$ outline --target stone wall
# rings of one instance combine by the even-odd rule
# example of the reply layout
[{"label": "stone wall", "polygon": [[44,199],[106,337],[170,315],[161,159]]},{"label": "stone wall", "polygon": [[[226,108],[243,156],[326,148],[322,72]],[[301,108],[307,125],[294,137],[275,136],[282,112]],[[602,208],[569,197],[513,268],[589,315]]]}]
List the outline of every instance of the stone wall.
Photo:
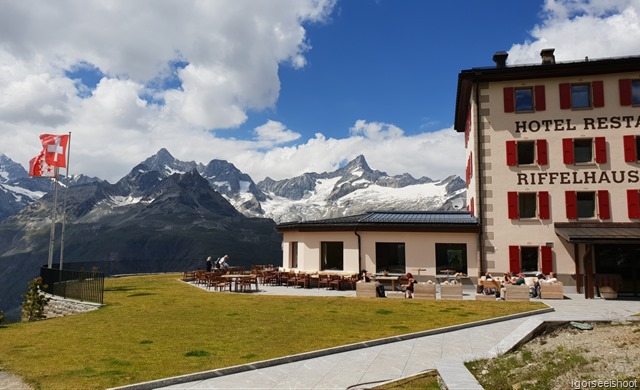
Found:
[{"label": "stone wall", "polygon": [[96,310],[104,305],[95,303],[73,300],[47,294],[50,299],[45,308],[44,312],[47,319],[51,318],[62,317]]}]

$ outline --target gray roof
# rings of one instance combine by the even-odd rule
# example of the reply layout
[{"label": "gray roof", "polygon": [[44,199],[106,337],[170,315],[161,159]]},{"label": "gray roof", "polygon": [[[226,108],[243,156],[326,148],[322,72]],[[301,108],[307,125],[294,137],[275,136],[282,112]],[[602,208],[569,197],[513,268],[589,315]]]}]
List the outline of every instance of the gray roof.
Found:
[{"label": "gray roof", "polygon": [[277,227],[278,231],[291,230],[303,230],[307,231],[328,230],[371,230],[382,231],[386,230],[399,231],[458,231],[462,230],[469,231],[478,231],[479,227],[478,219],[465,211],[372,211],[363,214],[312,221],[280,223]]}]

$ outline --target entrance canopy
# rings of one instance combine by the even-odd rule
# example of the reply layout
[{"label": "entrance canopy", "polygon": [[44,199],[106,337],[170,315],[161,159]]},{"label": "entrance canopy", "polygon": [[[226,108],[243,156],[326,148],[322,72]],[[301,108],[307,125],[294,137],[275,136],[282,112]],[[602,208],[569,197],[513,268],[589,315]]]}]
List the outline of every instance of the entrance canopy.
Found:
[{"label": "entrance canopy", "polygon": [[555,233],[569,243],[609,244],[640,244],[640,223],[583,223],[578,222],[574,223],[554,223]]}]

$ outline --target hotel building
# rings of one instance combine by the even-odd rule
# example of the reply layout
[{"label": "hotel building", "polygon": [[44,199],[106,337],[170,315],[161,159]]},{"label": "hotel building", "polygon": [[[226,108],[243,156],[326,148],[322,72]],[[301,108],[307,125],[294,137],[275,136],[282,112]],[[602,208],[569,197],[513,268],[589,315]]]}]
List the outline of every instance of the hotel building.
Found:
[{"label": "hotel building", "polygon": [[494,55],[495,66],[465,70],[459,72],[454,129],[465,135],[467,196],[468,211],[480,221],[477,264],[478,274],[510,272],[555,272],[563,283],[590,298],[600,286],[611,285],[621,294],[639,296],[640,290],[640,57],[556,62],[553,48],[541,51],[541,62],[533,65],[507,66],[507,53],[499,52]]}]

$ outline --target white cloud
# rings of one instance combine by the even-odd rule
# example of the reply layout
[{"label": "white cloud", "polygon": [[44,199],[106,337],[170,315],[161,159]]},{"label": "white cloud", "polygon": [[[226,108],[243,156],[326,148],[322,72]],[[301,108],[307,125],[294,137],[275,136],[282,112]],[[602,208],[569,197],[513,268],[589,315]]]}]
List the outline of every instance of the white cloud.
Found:
[{"label": "white cloud", "polygon": [[254,132],[257,136],[259,141],[263,141],[267,143],[268,146],[290,142],[300,138],[300,134],[286,128],[286,126],[279,122],[270,120],[266,123],[256,128]]},{"label": "white cloud", "polygon": [[540,63],[540,50],[547,48],[555,48],[556,61],[562,61],[583,60],[586,56],[593,59],[600,58],[636,55],[640,52],[640,1],[636,0],[577,0],[546,0],[543,13],[545,19],[531,30],[531,35],[534,40],[512,46],[509,52],[508,63],[513,64]]},{"label": "white cloud", "polygon": [[[99,2],[66,0],[53,2],[25,0],[4,2],[0,16],[0,152],[24,164],[39,152],[38,134],[72,132],[71,173],[83,173],[115,182],[141,161],[164,147],[179,159],[206,163],[215,158],[228,160],[258,181],[269,175],[276,180],[308,172],[330,171],[362,153],[372,167],[393,174],[405,173],[437,179],[464,172],[463,137],[450,128],[413,135],[394,124],[377,122],[369,118],[358,119],[350,129],[343,129],[345,137],[328,137],[321,132],[305,138],[282,122],[268,121],[254,129],[254,139],[235,139],[233,130],[218,130],[239,127],[251,112],[277,111],[276,103],[280,93],[279,67],[284,65],[299,69],[307,66],[306,54],[311,49],[303,24],[312,21],[326,21],[335,4],[333,0],[230,0],[226,1],[148,0]],[[513,45],[509,52],[509,63],[538,63],[540,49],[553,47],[558,61],[633,55],[640,53],[640,0],[546,0],[542,21],[531,29],[532,40]],[[94,90],[87,90],[64,73],[82,64],[98,68],[103,76]],[[177,86],[165,91],[159,87],[172,75]],[[176,60],[185,65],[176,70],[169,67]]]}]

